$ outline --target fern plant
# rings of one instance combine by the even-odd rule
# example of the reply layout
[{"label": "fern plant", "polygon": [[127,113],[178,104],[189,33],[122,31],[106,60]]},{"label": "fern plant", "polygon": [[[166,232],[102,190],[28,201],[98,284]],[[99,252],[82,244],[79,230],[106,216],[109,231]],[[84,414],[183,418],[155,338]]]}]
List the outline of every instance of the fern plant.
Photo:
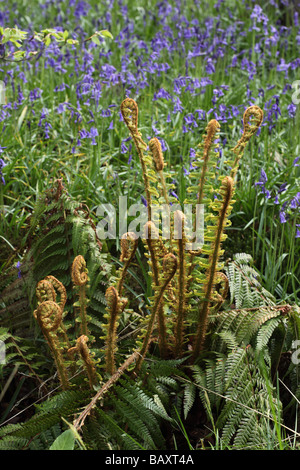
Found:
[{"label": "fern plant", "polygon": [[[186,223],[186,214],[172,194],[174,188],[171,172],[166,171],[159,139],[151,139],[148,147],[138,129],[138,107],[134,100],[127,98],[121,103],[121,113],[135,145],[139,157],[147,204],[147,218],[141,243],[133,232],[126,233],[121,240],[120,268],[115,272],[101,251],[101,244],[86,208],[70,199],[63,188],[61,180],[38,203],[27,240],[32,242],[27,257],[33,261],[30,284],[36,288],[30,297],[37,300],[34,315],[52,354],[62,392],[40,405],[37,412],[27,423],[7,426],[1,429],[4,445],[26,447],[26,440],[59,424],[61,415],[67,419],[75,416],[74,427],[81,431],[88,446],[97,449],[164,449],[167,445],[164,429],[172,433],[176,427],[178,412],[187,419],[199,396],[213,426],[220,431],[225,446],[260,448],[266,445],[265,436],[281,425],[282,408],[273,383],[283,349],[290,345],[293,330],[299,332],[299,316],[296,307],[276,305],[275,300],[261,285],[258,274],[245,254],[236,255],[234,261],[225,265],[222,247],[234,201],[235,181],[239,163],[247,143],[260,126],[263,116],[261,109],[253,105],[245,111],[243,136],[232,150],[232,157],[222,163],[222,173],[218,168],[218,145],[216,141],[221,127],[216,120],[210,121],[198,149],[195,167],[184,204],[205,205],[204,242],[201,247],[194,247],[194,237]],[[143,245],[148,264],[152,291],[142,315],[135,311],[135,301],[126,283],[126,278],[135,259],[139,242]],[[162,203],[170,217],[170,237],[164,237],[155,213]],[[129,342],[120,340],[120,325],[133,320]],[[108,281],[104,297],[103,280]],[[280,337],[280,348],[273,341]],[[104,299],[105,309],[98,307]],[[72,314],[74,322],[67,320]]]}]

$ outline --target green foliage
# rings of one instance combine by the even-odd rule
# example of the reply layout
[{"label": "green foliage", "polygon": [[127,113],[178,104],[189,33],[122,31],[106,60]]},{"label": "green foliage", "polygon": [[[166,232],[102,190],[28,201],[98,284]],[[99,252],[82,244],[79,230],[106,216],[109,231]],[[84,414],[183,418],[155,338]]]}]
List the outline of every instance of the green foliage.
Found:
[{"label": "green foliage", "polygon": [[[17,62],[23,60],[28,60],[37,55],[39,51],[31,51],[28,53],[20,48],[24,47],[24,42],[28,40],[29,32],[20,30],[17,26],[14,28],[6,28],[0,27],[0,36],[1,34],[0,44],[4,46],[7,42],[13,44],[17,49],[17,50],[1,56],[1,60]],[[60,45],[78,45],[79,41],[69,37],[69,33],[67,30],[63,31],[59,31],[49,28],[51,29],[45,29],[41,31],[30,34],[30,40],[35,40],[40,43],[45,47],[49,46],[53,40]],[[112,34],[107,30],[103,30],[101,31],[97,31],[90,37],[85,40],[87,41],[91,40],[97,44],[100,44],[99,37],[104,38],[113,38]]]},{"label": "green foliage", "polygon": [[74,450],[75,440],[75,439],[74,435],[70,429],[65,431],[59,436],[56,439],[50,447],[49,450]]},{"label": "green foliage", "polygon": [[105,312],[104,293],[104,288],[112,268],[108,255],[102,252],[102,245],[97,236],[93,220],[86,206],[81,204],[69,197],[60,179],[38,200],[31,219],[31,225],[26,242],[30,247],[25,259],[31,260],[33,264],[30,272],[31,276],[30,283],[31,288],[30,299],[34,299],[36,283],[47,276],[53,274],[67,289],[68,296],[66,308],[70,308],[70,303],[74,303],[73,294],[68,288],[71,284],[71,266],[75,257],[79,255],[83,256],[86,262],[91,281],[89,285],[89,297],[90,301],[89,308],[90,315],[95,318],[95,324],[101,314]]},{"label": "green foliage", "polygon": [[[262,118],[261,110],[255,106],[247,109],[244,115],[244,131],[230,158],[223,162],[222,171],[216,174],[217,155],[215,142],[220,126],[214,119],[209,123],[197,156],[195,178],[199,183],[188,188],[186,202],[205,203],[207,208],[204,230],[204,246],[193,250],[181,206],[177,207],[171,222],[171,238],[165,240],[152,218],[153,207],[164,201],[169,208],[169,194],[173,187],[164,171],[164,161],[159,141],[154,139],[149,146],[149,153],[138,129],[138,108],[134,100],[126,98],[121,105],[121,112],[138,152],[147,203],[147,218],[143,242],[151,283],[151,291],[145,300],[142,313],[136,311],[136,299],[126,280],[135,259],[139,255],[138,243],[130,232],[121,241],[120,267],[115,273],[110,257],[104,254],[91,216],[86,207],[69,197],[59,179],[37,203],[25,242],[28,248],[24,259],[31,264],[28,272],[29,298],[36,307],[33,313],[51,351],[62,391],[38,406],[35,414],[25,423],[0,428],[2,448],[23,448],[27,446],[72,447],[75,441],[73,430],[82,432],[84,445],[92,449],[165,449],[169,445],[166,437],[183,428],[199,398],[214,431],[220,433],[223,447],[261,449],[267,446],[269,437],[274,439],[276,429],[279,445],[283,411],[282,403],[273,384],[282,352],[290,349],[292,340],[299,332],[299,315],[296,307],[277,305],[274,297],[264,288],[250,256],[238,253],[225,267],[222,245],[232,209],[236,172],[247,142],[260,126]],[[63,419],[72,420],[76,417],[73,427],[54,436]],[[120,329],[129,326],[130,340],[121,340]],[[290,364],[289,375],[295,379],[295,368]],[[293,384],[295,394],[299,390],[297,377]],[[83,366],[88,378],[88,385],[81,372]],[[174,236],[180,229],[182,234],[179,238]],[[71,312],[74,322],[68,321]],[[89,340],[92,349],[86,347]],[[185,434],[191,449],[192,444]]]},{"label": "green foliage", "polygon": [[[18,442],[22,442],[24,447],[30,443],[33,438],[35,438],[32,443],[32,449],[46,445],[53,442],[58,435],[57,429],[60,433],[60,426],[62,417],[70,417],[81,406],[85,404],[88,397],[87,391],[77,391],[73,390],[58,393],[40,405],[37,405],[37,411],[29,420],[22,424],[8,425],[0,428],[0,438],[2,443],[6,443],[14,442],[15,438]],[[51,432],[52,437],[48,433]]]},{"label": "green foliage", "polygon": [[[200,396],[204,406],[218,410],[218,414],[214,425],[221,433],[222,444],[225,448],[230,446],[236,449],[266,449],[268,444],[268,436],[272,433],[274,419],[281,414],[281,403],[276,397],[276,391],[272,385],[270,377],[266,378],[260,368],[256,356],[251,348],[237,348],[221,359],[220,357],[213,365],[208,364],[206,369],[202,370],[195,367],[194,374],[194,379],[199,388]],[[276,415],[273,414],[274,408]]]},{"label": "green foliage", "polygon": [[230,294],[230,303],[234,303],[236,308],[249,308],[262,305],[275,305],[276,300],[262,285],[261,277],[257,269],[253,265],[253,260],[250,254],[239,253],[234,255],[233,261],[228,263],[228,264],[225,268],[225,272],[228,278]]}]

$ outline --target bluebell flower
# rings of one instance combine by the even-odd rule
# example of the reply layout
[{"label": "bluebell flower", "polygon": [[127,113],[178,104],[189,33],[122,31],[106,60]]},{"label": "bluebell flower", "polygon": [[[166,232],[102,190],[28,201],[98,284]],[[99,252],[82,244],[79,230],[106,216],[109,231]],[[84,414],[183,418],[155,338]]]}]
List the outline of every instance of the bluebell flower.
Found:
[{"label": "bluebell flower", "polygon": [[214,66],[212,58],[208,58],[206,62],[206,64],[205,69],[207,74],[211,74],[215,73],[215,66]]},{"label": "bluebell flower", "polygon": [[296,113],[297,107],[295,104],[291,103],[291,104],[287,106],[287,110],[288,110],[289,117],[295,117]]},{"label": "bluebell flower", "polygon": [[5,185],[5,180],[3,176],[2,170],[5,165],[6,167],[6,165],[3,159],[0,158],[0,178],[3,185]]},{"label": "bluebell flower", "polygon": [[268,180],[266,173],[265,173],[264,169],[261,169],[261,173],[259,181],[255,183],[255,186],[259,186],[262,194],[266,194],[265,195],[268,200],[271,196],[270,191],[266,189],[265,185]]},{"label": "bluebell flower", "polygon": [[21,268],[20,270],[21,266],[21,262],[19,260],[16,265],[16,266],[18,270],[18,278],[21,279],[22,277]]},{"label": "bluebell flower", "polygon": [[65,108],[65,103],[61,103],[57,106],[56,110],[57,114],[62,114],[64,112]]},{"label": "bluebell flower", "polygon": [[128,149],[123,140],[121,143],[121,153],[124,154],[128,152]]},{"label": "bluebell flower", "polygon": [[179,199],[177,193],[176,195],[175,191],[171,190],[170,193],[170,194],[178,200]]},{"label": "bluebell flower", "polygon": [[81,129],[79,132],[79,135],[81,139],[87,138],[89,135],[89,134],[85,129]]},{"label": "bluebell flower", "polygon": [[280,221],[282,224],[287,222],[286,215],[287,214],[283,211],[280,211],[279,216]]},{"label": "bluebell flower", "polygon": [[89,136],[92,140],[91,144],[94,145],[96,145],[95,137],[99,135],[98,132],[97,128],[95,127],[93,127],[90,129]]},{"label": "bluebell flower", "polygon": [[179,97],[176,97],[174,101],[175,101],[173,112],[174,114],[180,112],[180,113],[182,112],[184,108],[183,108],[181,100],[180,101]]},{"label": "bluebell flower", "polygon": [[155,93],[153,97],[153,101],[155,101],[159,99],[166,99],[168,102],[171,98],[171,96],[164,88],[160,88],[157,93]]},{"label": "bluebell flower", "polygon": [[297,209],[299,207],[300,203],[300,192],[298,192],[296,196],[290,201],[290,207],[293,209]]}]

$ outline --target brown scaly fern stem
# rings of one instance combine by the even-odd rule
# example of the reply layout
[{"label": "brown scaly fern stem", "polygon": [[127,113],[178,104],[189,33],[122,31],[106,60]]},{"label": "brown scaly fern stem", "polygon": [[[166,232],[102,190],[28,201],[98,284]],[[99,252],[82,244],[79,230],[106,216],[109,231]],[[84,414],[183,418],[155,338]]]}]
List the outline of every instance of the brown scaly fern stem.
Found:
[{"label": "brown scaly fern stem", "polygon": [[114,373],[110,378],[101,388],[96,394],[88,405],[81,413],[78,418],[74,422],[74,427],[78,430],[80,430],[84,424],[85,420],[90,414],[92,410],[97,404],[98,400],[102,398],[104,394],[108,392],[110,388],[130,366],[139,356],[139,351],[134,351],[118,369]]},{"label": "brown scaly fern stem", "polygon": [[146,195],[148,215],[148,220],[151,221],[151,198],[150,185],[145,161],[143,151],[147,151],[147,145],[142,139],[141,134],[138,129],[138,108],[137,104],[134,100],[130,98],[126,98],[121,104],[121,113],[123,117],[124,121],[127,126],[132,137],[137,150],[142,169],[142,173]]},{"label": "brown scaly fern stem", "polygon": [[69,389],[69,384],[67,370],[61,352],[57,335],[57,331],[61,324],[62,318],[62,309],[57,303],[50,300],[47,300],[38,305],[37,309],[34,311],[34,315],[43,333],[53,355],[61,385],[64,390]]},{"label": "brown scaly fern stem", "polygon": [[121,238],[121,250],[120,261],[124,263],[122,268],[118,271],[118,280],[116,288],[120,297],[122,294],[124,280],[128,269],[135,255],[138,245],[138,238],[134,232],[128,232],[123,234]]},{"label": "brown scaly fern stem", "polygon": [[169,199],[165,180],[163,170],[165,166],[164,158],[163,155],[160,141],[155,137],[149,141],[149,146],[150,152],[152,155],[152,157],[154,164],[155,169],[159,176],[161,183],[163,196],[167,205],[169,206]]},{"label": "brown scaly fern stem", "polygon": [[107,333],[105,337],[106,343],[106,370],[111,376],[115,371],[115,353],[117,349],[117,333],[118,321],[122,308],[122,304],[118,292],[116,288],[111,285],[106,291],[105,295],[107,304],[107,312],[108,323],[106,327]]},{"label": "brown scaly fern stem", "polygon": [[89,381],[90,388],[93,390],[95,385],[97,384],[97,377],[95,365],[91,356],[91,354],[87,345],[88,340],[88,336],[82,335],[76,340],[76,346],[69,349],[68,353],[71,358],[73,358],[75,353],[78,353],[81,357],[84,363],[87,374]]},{"label": "brown scaly fern stem", "polygon": [[176,211],[174,214],[174,225],[177,229],[178,234],[177,247],[178,268],[177,271],[177,293],[176,312],[177,316],[174,334],[175,338],[175,353],[177,357],[181,356],[183,346],[184,324],[186,309],[186,300],[187,274],[185,250],[186,248],[186,239],[184,231],[185,217],[181,211]]},{"label": "brown scaly fern stem", "polygon": [[[154,288],[158,288],[159,284],[159,273],[161,268],[160,264],[160,260],[168,253],[159,235],[158,231],[153,222],[147,222],[144,229],[145,233],[145,241],[148,247],[150,255],[152,274],[153,276]],[[163,308],[163,303],[160,303],[158,310],[159,340],[159,344],[160,350],[162,357],[166,357],[167,351],[167,344],[166,339],[167,337],[165,320]]]},{"label": "brown scaly fern stem", "polygon": [[[254,105],[247,108],[244,114],[243,118],[243,122],[244,128],[242,136],[235,147],[232,150],[236,156],[231,172],[230,176],[234,179],[236,175],[238,168],[239,162],[244,152],[246,146],[251,137],[255,134],[262,123],[263,119],[263,111],[257,106]],[[253,119],[250,124],[251,115]]]},{"label": "brown scaly fern stem", "polygon": [[209,267],[207,273],[207,280],[204,289],[204,298],[200,305],[199,314],[199,320],[193,350],[193,362],[197,358],[204,345],[207,329],[209,309],[209,305],[211,301],[213,290],[216,280],[216,272],[220,249],[221,247],[221,241],[226,221],[230,208],[230,203],[232,198],[234,185],[233,179],[228,176],[224,178],[220,192],[223,196],[223,201],[219,215],[215,241],[214,242],[213,251],[209,258]]},{"label": "brown scaly fern stem", "polygon": [[152,311],[148,322],[148,326],[145,334],[142,346],[140,351],[140,355],[137,361],[135,370],[136,374],[140,369],[141,365],[148,350],[151,341],[151,337],[156,317],[158,313],[159,309],[164,293],[175,274],[177,269],[177,259],[175,255],[171,253],[168,254],[163,257],[163,275],[160,280],[159,285],[155,293],[152,307]]},{"label": "brown scaly fern stem", "polygon": [[[203,150],[202,159],[203,163],[198,187],[197,204],[202,204],[205,196],[205,188],[206,176],[209,169],[209,160],[211,149],[215,139],[216,135],[220,129],[220,125],[217,120],[213,119],[208,124],[206,128],[206,134],[204,138]],[[201,254],[201,249],[197,251],[190,250],[190,266],[188,274],[190,276],[195,266],[194,263],[194,259],[195,255]],[[195,219],[193,229],[195,233],[196,227],[196,218]]]},{"label": "brown scaly fern stem", "polygon": [[72,264],[72,268],[71,273],[73,284],[78,287],[79,291],[80,320],[80,328],[81,334],[87,336],[89,335],[87,317],[86,304],[87,306],[86,291],[86,287],[88,280],[88,274],[85,260],[82,255],[77,255]]}]

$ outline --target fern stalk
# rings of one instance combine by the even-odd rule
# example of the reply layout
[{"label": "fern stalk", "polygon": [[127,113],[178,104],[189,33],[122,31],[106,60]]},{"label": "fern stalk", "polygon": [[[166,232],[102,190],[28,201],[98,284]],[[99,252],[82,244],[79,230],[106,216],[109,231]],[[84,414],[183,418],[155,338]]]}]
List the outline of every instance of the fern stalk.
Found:
[{"label": "fern stalk", "polygon": [[207,329],[207,323],[209,311],[209,305],[211,300],[215,279],[221,244],[221,240],[226,221],[230,208],[230,204],[233,193],[233,179],[228,176],[224,178],[220,192],[223,193],[223,202],[219,214],[217,229],[212,253],[209,257],[209,268],[207,274],[207,281],[205,286],[204,297],[199,310],[198,325],[194,346],[193,359],[195,360],[203,347]]},{"label": "fern stalk", "polygon": [[123,234],[121,240],[121,252],[120,261],[124,263],[122,268],[119,271],[117,275],[118,279],[116,288],[120,297],[122,294],[123,285],[126,274],[129,267],[135,254],[138,244],[138,240],[136,234],[133,232],[128,232]]},{"label": "fern stalk", "polygon": [[165,255],[163,261],[163,276],[160,281],[160,285],[156,290],[154,297],[152,310],[143,342],[140,352],[140,355],[136,365],[136,371],[139,370],[146,354],[151,340],[152,331],[154,326],[155,319],[160,306],[160,303],[163,297],[164,293],[175,274],[177,269],[177,261],[176,256],[170,253]]},{"label": "fern stalk", "polygon": [[174,214],[175,228],[177,224],[178,229],[179,228],[178,232],[177,249],[178,265],[177,274],[177,279],[176,294],[178,298],[176,311],[177,319],[175,327],[175,352],[177,356],[180,356],[182,352],[183,342],[183,331],[184,321],[186,306],[186,290],[187,284],[186,261],[185,250],[186,242],[184,230],[184,214],[180,211],[176,211]]},{"label": "fern stalk", "polygon": [[59,378],[63,389],[65,390],[69,388],[69,384],[67,370],[65,366],[64,362],[59,345],[57,335],[57,331],[61,323],[62,319],[62,311],[59,305],[52,301],[45,301],[40,304],[34,312],[34,315],[45,337],[52,352],[55,362]]},{"label": "fern stalk", "polygon": [[151,195],[149,179],[147,170],[146,163],[143,151],[147,150],[147,145],[142,139],[141,134],[138,130],[138,108],[137,104],[134,100],[130,98],[126,98],[121,104],[121,111],[124,121],[127,126],[132,137],[138,154],[142,169],[142,173],[146,195],[148,216],[148,221],[152,220],[151,219]]},{"label": "fern stalk", "polygon": [[107,310],[108,324],[104,327],[107,329],[106,342],[106,369],[108,373],[112,375],[115,371],[115,352],[117,348],[117,335],[116,333],[118,324],[118,320],[120,313],[120,299],[117,290],[112,286],[106,290],[105,296],[107,303]]},{"label": "fern stalk", "polygon": [[164,175],[163,170],[165,165],[160,142],[156,137],[153,137],[149,142],[149,148],[152,155],[152,157],[154,164],[155,169],[159,176],[161,184],[162,189],[162,193],[166,203],[169,208],[169,199],[166,184]]},{"label": "fern stalk", "polygon": [[81,334],[87,336],[89,335],[88,328],[87,315],[86,306],[87,302],[86,295],[86,287],[88,280],[88,276],[85,259],[79,254],[74,260],[72,266],[72,272],[71,270],[73,284],[78,287],[79,291],[79,298],[80,320],[80,324]]},{"label": "fern stalk", "polygon": [[84,363],[86,371],[88,376],[90,388],[93,390],[94,385],[96,385],[97,381],[97,377],[96,372],[95,365],[91,357],[91,354],[87,346],[88,336],[82,335],[76,340],[76,346],[68,350],[68,354],[72,356],[76,351],[80,355]]},{"label": "fern stalk", "polygon": [[[145,226],[145,239],[150,255],[150,261],[149,263],[152,269],[153,283],[153,289],[155,290],[159,285],[159,273],[161,268],[159,260],[166,254],[166,250],[159,236],[158,230],[156,228],[153,222],[147,222]],[[163,305],[161,302],[158,309],[159,340],[159,345],[162,357],[165,357],[167,349],[166,336],[166,328]]]},{"label": "fern stalk", "polygon": [[[247,108],[244,114],[243,119],[244,128],[242,136],[235,147],[232,150],[235,155],[235,159],[233,163],[231,172],[230,176],[234,179],[236,175],[238,168],[239,162],[244,152],[246,146],[251,137],[255,134],[262,123],[263,119],[263,111],[257,106],[254,105]],[[253,121],[250,123],[251,116],[253,117]]]}]

